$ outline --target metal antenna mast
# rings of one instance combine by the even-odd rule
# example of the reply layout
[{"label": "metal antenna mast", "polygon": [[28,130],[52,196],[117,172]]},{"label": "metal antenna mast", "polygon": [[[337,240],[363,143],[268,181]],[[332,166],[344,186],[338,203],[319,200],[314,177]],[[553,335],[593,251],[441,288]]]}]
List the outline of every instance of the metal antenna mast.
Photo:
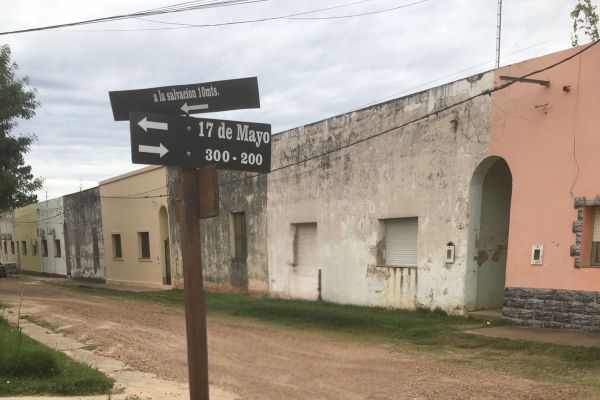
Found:
[{"label": "metal antenna mast", "polygon": [[502,0],[498,0],[497,15],[497,27],[496,48],[496,68],[499,68],[500,63],[501,33],[502,8]]}]

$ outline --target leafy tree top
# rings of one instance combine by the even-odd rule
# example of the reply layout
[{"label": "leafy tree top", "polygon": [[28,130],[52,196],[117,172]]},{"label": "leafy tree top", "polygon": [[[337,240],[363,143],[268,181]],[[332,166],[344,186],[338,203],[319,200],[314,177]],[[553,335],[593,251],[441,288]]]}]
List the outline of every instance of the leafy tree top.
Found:
[{"label": "leafy tree top", "polygon": [[25,164],[24,154],[28,152],[32,143],[36,139],[34,135],[22,135],[16,136],[11,133],[16,126],[19,119],[31,119],[35,114],[35,110],[41,104],[36,100],[37,93],[35,89],[29,87],[28,77],[17,78],[16,73],[18,66],[11,59],[11,51],[7,45],[1,45],[0,50],[0,212],[5,211],[37,202],[35,192],[42,187],[42,179],[33,177],[30,166]]},{"label": "leafy tree top", "polygon": [[579,36],[581,31],[593,41],[600,40],[600,36],[598,28],[599,17],[596,10],[596,6],[592,5],[591,0],[578,0],[578,2],[570,15],[573,21],[573,32],[571,36],[572,45],[574,47],[579,45]]}]

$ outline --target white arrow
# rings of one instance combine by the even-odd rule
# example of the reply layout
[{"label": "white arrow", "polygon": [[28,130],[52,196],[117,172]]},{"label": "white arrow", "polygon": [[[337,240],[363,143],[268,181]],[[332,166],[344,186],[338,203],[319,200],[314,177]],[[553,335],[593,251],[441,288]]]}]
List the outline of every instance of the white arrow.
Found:
[{"label": "white arrow", "polygon": [[138,146],[139,150],[140,151],[138,152],[159,154],[161,159],[166,153],[167,155],[168,151],[169,150],[165,148],[161,142],[158,146],[154,146],[140,145]]},{"label": "white arrow", "polygon": [[209,109],[208,104],[189,105],[188,107],[187,103],[186,101],[181,108],[185,113],[189,114],[190,111]]},{"label": "white arrow", "polygon": [[148,122],[147,117],[144,117],[138,124],[146,133],[149,128],[151,129],[164,130],[168,130],[168,123],[157,122],[149,121]]}]

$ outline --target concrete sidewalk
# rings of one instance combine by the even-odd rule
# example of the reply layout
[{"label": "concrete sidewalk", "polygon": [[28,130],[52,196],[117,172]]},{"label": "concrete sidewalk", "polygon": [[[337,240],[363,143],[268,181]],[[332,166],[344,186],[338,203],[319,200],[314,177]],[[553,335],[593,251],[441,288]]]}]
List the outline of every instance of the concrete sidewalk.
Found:
[{"label": "concrete sidewalk", "polygon": [[108,284],[100,282],[95,282],[65,278],[22,274],[14,274],[9,277],[22,280],[39,281],[63,286],[82,287],[107,289],[134,292],[146,292],[170,290],[172,287],[166,286],[163,288],[154,288],[139,286],[134,286],[115,284]]},{"label": "concrete sidewalk", "polygon": [[[58,333],[25,320],[20,320],[19,324],[23,333],[33,339],[67,355],[73,359],[97,369],[116,380],[110,400],[142,399],[140,400],[185,399],[189,398],[189,388],[187,383],[164,380],[153,374],[137,371],[120,361],[113,358],[107,357],[86,349],[84,344]],[[96,400],[106,400],[110,397],[107,395],[91,396],[56,397],[49,396],[41,397],[37,396],[29,397],[13,397],[14,400],[71,400],[75,399]],[[210,398],[217,400],[235,400],[240,398],[233,393],[226,391],[214,386],[210,386]],[[12,324],[16,325],[17,314],[13,312],[5,316]]]},{"label": "concrete sidewalk", "polygon": [[583,332],[558,330],[544,328],[540,328],[516,326],[504,326],[488,327],[471,330],[464,332],[471,334],[499,338],[503,338],[517,340],[539,342],[556,344],[560,345],[575,346],[600,347],[600,334]]}]

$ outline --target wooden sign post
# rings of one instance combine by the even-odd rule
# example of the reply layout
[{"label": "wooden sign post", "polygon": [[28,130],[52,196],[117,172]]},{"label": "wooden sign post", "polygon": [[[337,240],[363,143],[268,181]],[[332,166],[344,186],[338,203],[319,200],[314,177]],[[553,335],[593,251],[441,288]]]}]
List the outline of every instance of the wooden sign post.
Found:
[{"label": "wooden sign post", "polygon": [[180,168],[180,179],[176,183],[179,187],[174,192],[180,194],[180,203],[176,210],[176,219],[181,223],[181,246],[184,281],[184,289],[188,361],[190,400],[209,400],[207,336],[203,286],[203,277],[201,263],[201,243],[200,239],[198,174],[196,168]]},{"label": "wooden sign post", "polygon": [[200,219],[217,216],[219,210],[217,168],[253,172],[270,172],[271,154],[271,125],[267,124],[185,117],[179,114],[201,113],[260,107],[258,88],[256,77],[233,80],[115,92],[109,92],[115,121],[130,119],[130,128],[133,163],[178,166],[179,177],[173,186],[175,219],[180,225],[181,246],[184,286],[190,400],[209,400],[207,329],[204,299],[201,253]]}]

